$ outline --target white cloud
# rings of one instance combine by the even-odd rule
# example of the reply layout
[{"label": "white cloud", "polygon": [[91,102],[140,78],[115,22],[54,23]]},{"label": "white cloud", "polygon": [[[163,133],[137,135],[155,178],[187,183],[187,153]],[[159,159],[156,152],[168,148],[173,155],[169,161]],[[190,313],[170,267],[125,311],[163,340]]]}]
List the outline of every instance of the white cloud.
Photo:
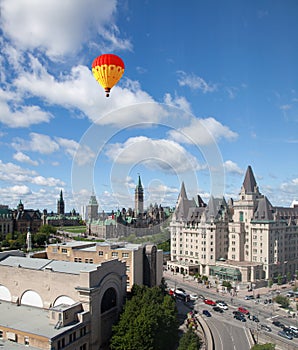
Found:
[{"label": "white cloud", "polygon": [[194,171],[200,168],[196,158],[190,154],[176,142],[167,140],[155,140],[142,136],[130,138],[123,144],[118,143],[109,146],[106,153],[107,155],[113,162],[121,164],[131,164],[142,163],[149,169],[156,169],[167,173],[181,173],[189,171]]},{"label": "white cloud", "polygon": [[187,73],[183,71],[179,71],[177,72],[178,78],[178,82],[180,86],[187,86],[195,90],[201,90],[204,94],[208,92],[213,92],[217,90],[217,85],[212,83],[208,83],[202,78],[194,74],[187,74]]},{"label": "white cloud", "polygon": [[244,171],[234,162],[230,160],[228,160],[224,162],[224,167],[227,172],[234,173],[242,176],[244,173]]},{"label": "white cloud", "polygon": [[117,5],[117,0],[42,0],[2,0],[1,5],[1,10],[2,28],[5,36],[14,42],[15,45],[23,49],[33,50],[37,48],[46,53],[49,57],[54,58],[68,54],[72,54],[82,47],[83,42],[95,45],[97,44],[91,41],[96,33],[107,46],[117,48],[131,48],[130,41],[119,38],[119,32],[114,22],[114,15]]},{"label": "white cloud", "polygon": [[17,153],[13,155],[13,158],[18,161],[24,163],[25,163],[36,166],[38,165],[38,162],[37,161],[33,161],[29,156],[21,152],[17,152]]},{"label": "white cloud", "polygon": [[23,168],[15,164],[11,163],[3,163],[0,159],[0,180],[4,181],[8,183],[28,183],[47,186],[49,187],[58,186],[64,186],[64,182],[58,179],[51,177],[46,178],[40,175],[35,171],[29,169]]},{"label": "white cloud", "polygon": [[167,93],[164,97],[164,103],[166,103],[168,105],[172,105],[190,114],[192,113],[190,104],[186,99],[185,97],[178,96],[172,97],[171,94]]},{"label": "white cloud", "polygon": [[53,187],[58,186],[64,186],[65,184],[64,182],[59,179],[54,178],[52,177],[48,177],[46,178],[42,176],[35,176],[37,177],[33,177],[31,181],[33,185],[34,184],[41,186]]},{"label": "white cloud", "polygon": [[54,152],[59,150],[59,144],[55,141],[54,141],[47,135],[40,134],[36,133],[30,133],[29,135],[31,139],[31,140],[28,141],[20,138],[15,138],[13,142],[12,143],[12,147],[18,151],[30,151],[37,152],[43,154],[50,154]]},{"label": "white cloud", "polygon": [[[56,77],[47,72],[46,67],[41,64],[36,58],[31,57],[30,69],[23,73],[15,80],[15,84],[22,93],[38,97],[42,100],[52,105],[57,105],[71,109],[77,109],[81,111],[93,122],[100,124],[126,125],[130,123],[134,124],[142,121],[157,122],[163,113],[162,109],[159,105],[155,103],[152,97],[142,90],[138,82],[124,78],[123,81],[113,88],[109,98],[106,98],[102,88],[93,77],[90,69],[85,66],[77,66],[72,68],[70,73]],[[102,118],[113,111],[113,118]],[[151,105],[142,106],[139,105],[143,103],[151,103]],[[125,106],[130,106],[130,109],[125,110]],[[121,113],[116,112],[121,109]]]},{"label": "white cloud", "polygon": [[281,190],[286,193],[298,193],[298,178],[295,178],[287,182],[282,183],[281,186]]},{"label": "white cloud", "polygon": [[175,130],[169,132],[170,137],[178,142],[189,143],[193,142],[199,145],[206,145],[211,144],[220,140],[221,139],[234,140],[239,136],[234,132],[227,127],[223,125],[212,117],[208,117],[210,118],[202,119],[193,118],[188,126]]},{"label": "white cloud", "polygon": [[55,138],[58,144],[63,148],[64,148],[66,154],[67,154],[72,157],[74,157],[78,149],[79,145],[76,141],[68,139],[56,137],[57,138]]},{"label": "white cloud", "polygon": [[3,90],[0,90],[0,122],[7,126],[12,128],[27,127],[31,125],[45,122],[49,122],[52,117],[50,113],[43,111],[40,107],[36,106],[21,106],[18,102],[18,97],[14,94],[8,93],[4,93]]},{"label": "white cloud", "polygon": [[29,187],[25,185],[14,185],[16,186],[12,186],[5,189],[6,192],[11,194],[12,195],[24,196],[25,195],[31,194],[31,191]]}]

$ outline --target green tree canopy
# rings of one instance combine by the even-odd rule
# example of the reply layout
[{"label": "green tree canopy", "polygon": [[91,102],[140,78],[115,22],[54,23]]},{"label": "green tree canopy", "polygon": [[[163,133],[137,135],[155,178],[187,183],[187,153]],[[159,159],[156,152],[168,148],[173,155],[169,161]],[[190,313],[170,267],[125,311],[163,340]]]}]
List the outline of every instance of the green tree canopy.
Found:
[{"label": "green tree canopy", "polygon": [[265,343],[267,344],[257,344],[252,347],[251,350],[274,350],[275,348],[275,344],[269,343]]},{"label": "green tree canopy", "polygon": [[277,303],[281,305],[281,307],[286,308],[289,306],[289,299],[286,297],[282,295],[279,295],[275,297],[274,300]]},{"label": "green tree canopy", "polygon": [[117,325],[113,326],[113,329],[110,346],[112,350],[140,350],[172,350],[177,343],[178,339],[178,330],[177,311],[175,302],[169,295],[164,295],[161,289],[157,287],[150,288],[143,286],[134,286],[132,290],[132,298],[126,302],[123,312]]},{"label": "green tree canopy", "polygon": [[201,345],[201,341],[199,337],[196,335],[192,329],[187,329],[189,330],[185,333],[183,335],[180,340],[178,349],[176,350],[196,350],[200,349]]}]

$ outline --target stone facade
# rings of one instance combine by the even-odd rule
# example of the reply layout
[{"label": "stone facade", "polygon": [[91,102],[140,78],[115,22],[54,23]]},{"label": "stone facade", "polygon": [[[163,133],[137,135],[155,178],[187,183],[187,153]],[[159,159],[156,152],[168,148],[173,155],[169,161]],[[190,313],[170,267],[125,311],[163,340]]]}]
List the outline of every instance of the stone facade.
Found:
[{"label": "stone facade", "polygon": [[[9,256],[0,261],[0,300],[4,301],[0,305],[0,309],[10,304],[11,312],[15,306],[26,307],[49,311],[50,319],[47,320],[48,326],[44,326],[44,331],[48,336],[42,334],[44,317],[40,314],[40,334],[31,335],[29,330],[30,323],[28,319],[27,335],[26,332],[26,318],[22,322],[11,319],[9,326],[4,313],[0,313],[0,331],[10,334],[9,328],[14,329],[13,333],[22,342],[26,336],[31,345],[36,344],[38,339],[42,342],[36,347],[42,349],[70,349],[99,350],[110,337],[112,324],[116,321],[122,308],[126,292],[126,279],[125,264],[117,260],[105,261],[100,264],[75,263],[13,256]],[[57,309],[61,309],[61,315],[68,310],[64,316],[72,320],[76,317],[76,322],[71,326],[67,323],[57,324],[52,318]],[[39,320],[35,319],[34,324],[38,325]],[[74,338],[70,335],[75,332]],[[81,337],[85,340],[82,344]]]},{"label": "stone facade", "polygon": [[131,290],[133,284],[146,285],[150,287],[161,284],[163,264],[162,258],[163,256],[162,251],[157,249],[155,245],[147,244],[147,245],[123,243],[95,242],[69,242],[62,244],[52,244],[47,247],[46,254],[48,259],[97,264],[114,259],[118,259],[125,263],[127,278],[127,291]]},{"label": "stone facade", "polygon": [[224,198],[215,198],[211,197],[207,205],[203,204],[200,196],[197,201],[188,199],[183,182],[176,208],[170,224],[171,238],[171,259],[168,263],[168,269],[185,274],[199,274],[239,282],[261,283],[269,279],[275,279],[279,276],[284,277],[288,275],[292,278],[298,268],[298,207],[289,208],[277,207],[272,206],[267,197],[260,193],[252,170],[250,165],[246,172],[244,181],[237,201],[230,200],[228,204]]}]

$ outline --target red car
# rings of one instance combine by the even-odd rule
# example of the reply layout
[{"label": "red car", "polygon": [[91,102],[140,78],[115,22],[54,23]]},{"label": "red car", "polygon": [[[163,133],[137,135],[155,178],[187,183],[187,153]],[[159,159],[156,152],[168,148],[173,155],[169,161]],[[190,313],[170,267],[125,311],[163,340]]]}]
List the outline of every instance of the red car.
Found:
[{"label": "red car", "polygon": [[245,308],[244,307],[240,307],[239,306],[238,311],[245,315],[249,315],[249,311]]},{"label": "red car", "polygon": [[205,299],[204,302],[205,304],[213,306],[216,306],[216,302],[214,302],[214,301],[209,299]]}]

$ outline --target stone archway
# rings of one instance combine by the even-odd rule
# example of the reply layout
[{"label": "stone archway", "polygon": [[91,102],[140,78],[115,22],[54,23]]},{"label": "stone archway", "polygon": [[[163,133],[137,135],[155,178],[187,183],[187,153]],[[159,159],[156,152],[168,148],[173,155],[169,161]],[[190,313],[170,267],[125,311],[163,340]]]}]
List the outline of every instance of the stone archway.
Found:
[{"label": "stone archway", "polygon": [[104,294],[101,303],[101,312],[102,314],[107,311],[111,309],[116,306],[117,306],[117,295],[116,290],[112,287],[111,287],[107,289]]}]

